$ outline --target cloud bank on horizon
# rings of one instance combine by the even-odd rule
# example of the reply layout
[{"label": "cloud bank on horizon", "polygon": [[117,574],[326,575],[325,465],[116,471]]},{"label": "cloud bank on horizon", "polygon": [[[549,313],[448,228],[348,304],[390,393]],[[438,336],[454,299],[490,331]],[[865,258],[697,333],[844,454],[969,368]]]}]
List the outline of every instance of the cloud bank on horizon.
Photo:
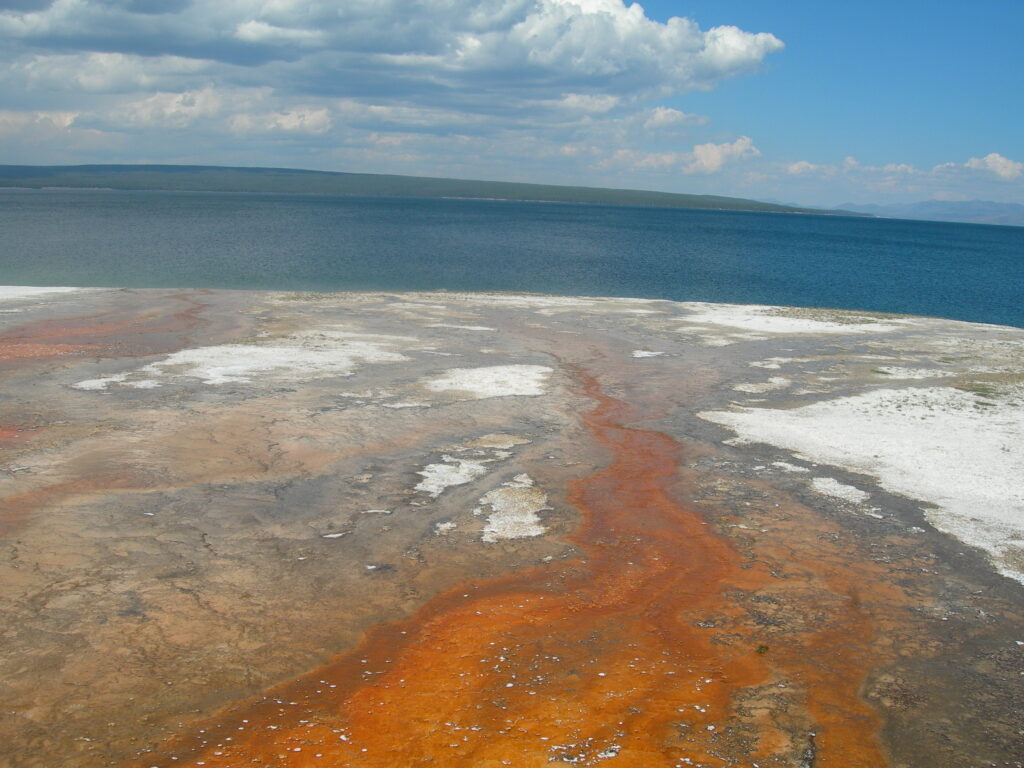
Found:
[{"label": "cloud bank on horizon", "polygon": [[766,155],[741,125],[717,125],[714,119],[678,108],[687,94],[714,91],[729,79],[754,74],[786,45],[774,34],[721,25],[703,29],[690,18],[652,19],[640,5],[609,0],[0,0],[0,163],[154,162],[261,165],[621,186],[756,196],[779,190],[847,189],[853,197],[914,193],[919,197],[950,197],[966,190],[1024,191],[1024,164],[995,152],[954,159],[923,171],[905,164],[870,166],[848,157],[828,165]]}]

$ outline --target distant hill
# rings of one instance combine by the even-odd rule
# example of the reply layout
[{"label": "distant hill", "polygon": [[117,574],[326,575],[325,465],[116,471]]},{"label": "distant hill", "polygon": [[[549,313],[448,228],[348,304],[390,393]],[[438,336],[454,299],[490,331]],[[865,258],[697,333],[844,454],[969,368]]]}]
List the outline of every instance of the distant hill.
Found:
[{"label": "distant hill", "polygon": [[843,209],[889,218],[898,218],[1020,226],[1024,226],[1024,205],[1013,203],[1004,203],[988,201],[933,201],[906,204],[872,205],[842,204]]},{"label": "distant hill", "polygon": [[670,193],[649,191],[375,174],[345,173],[289,169],[203,166],[137,165],[25,166],[0,165],[0,188],[105,188],[123,190],[174,190],[320,194],[442,198],[466,198],[599,204],[819,214],[834,213],[818,209],[803,208],[732,197]]}]

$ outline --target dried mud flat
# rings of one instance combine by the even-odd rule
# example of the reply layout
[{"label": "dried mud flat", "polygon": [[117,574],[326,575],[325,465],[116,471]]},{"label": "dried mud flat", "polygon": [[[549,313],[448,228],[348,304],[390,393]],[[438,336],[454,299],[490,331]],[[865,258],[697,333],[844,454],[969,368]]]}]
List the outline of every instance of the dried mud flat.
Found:
[{"label": "dried mud flat", "polygon": [[0,289],[0,765],[16,768],[102,766],[515,766],[578,765],[833,768],[1023,766],[1024,745],[1024,330],[938,320],[835,311],[498,294],[290,294],[190,291]]}]

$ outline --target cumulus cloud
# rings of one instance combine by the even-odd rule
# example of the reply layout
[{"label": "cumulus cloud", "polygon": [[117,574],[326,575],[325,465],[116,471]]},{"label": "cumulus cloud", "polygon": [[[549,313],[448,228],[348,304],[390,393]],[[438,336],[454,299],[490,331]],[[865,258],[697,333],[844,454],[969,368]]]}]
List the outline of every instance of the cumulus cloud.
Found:
[{"label": "cumulus cloud", "polygon": [[920,173],[920,171],[911,165],[904,163],[889,163],[881,167],[882,171],[888,173],[892,173],[912,175]]},{"label": "cumulus cloud", "polygon": [[[28,152],[32,121],[46,123],[37,135],[52,143],[46,162],[157,160],[281,164],[417,173],[619,183],[619,178],[586,178],[591,169],[654,171],[712,176],[732,162],[760,154],[748,137],[725,143],[707,143],[706,118],[676,108],[685,93],[715,89],[723,80],[754,71],[784,44],[772,34],[724,26],[703,29],[691,19],[671,18],[664,22],[649,19],[640,4],[622,0],[225,0],[15,0],[0,4],[0,104],[26,117],[6,120],[26,139],[0,146],[0,162],[40,162],[43,155]],[[116,153],[99,157],[73,156],[85,134],[107,136]],[[74,114],[69,124],[37,115]]]},{"label": "cumulus cloud", "polygon": [[16,111],[0,110],[0,146],[13,152],[10,162],[18,162],[29,153],[38,158],[37,162],[51,162],[54,158],[49,153],[55,149],[60,152],[84,152],[90,157],[110,150],[117,142],[117,136],[78,125],[80,114],[69,111]]},{"label": "cumulus cloud", "polygon": [[7,138],[18,134],[42,131],[46,132],[63,131],[71,127],[78,114],[74,112],[41,111],[29,112],[24,112],[0,110],[0,137]]},{"label": "cumulus cloud", "polygon": [[761,154],[749,137],[743,136],[736,140],[719,144],[709,143],[694,146],[692,153],[692,158],[684,168],[686,173],[694,173],[709,174],[718,172],[729,161],[758,156]]},{"label": "cumulus cloud", "polygon": [[657,131],[685,126],[705,125],[709,121],[705,116],[690,114],[674,109],[662,106],[658,106],[649,112],[642,126],[649,131]]},{"label": "cumulus cloud", "polygon": [[224,105],[224,99],[213,89],[207,88],[201,90],[178,93],[170,93],[158,92],[147,97],[122,104],[114,114],[116,121],[122,125],[133,126],[158,126],[164,128],[186,128],[199,119],[212,117],[220,113]]},{"label": "cumulus cloud", "polygon": [[208,62],[173,56],[146,57],[119,53],[101,53],[33,55],[24,56],[10,63],[7,80],[18,79],[29,88],[56,91],[80,91],[111,94],[136,92],[141,90],[180,87],[203,73],[208,68]]},{"label": "cumulus cloud", "polygon": [[672,170],[687,174],[701,174],[708,175],[718,173],[730,162],[759,156],[760,152],[749,137],[743,136],[732,142],[698,144],[689,151],[645,151],[629,149],[619,149],[598,163],[600,168],[629,168],[639,170]]},{"label": "cumulus cloud", "polygon": [[785,172],[790,175],[795,176],[803,176],[810,175],[827,174],[835,172],[835,166],[815,164],[807,161],[796,161],[785,166]]},{"label": "cumulus cloud", "polygon": [[864,163],[849,155],[833,163],[819,164],[804,160],[761,163],[757,177],[748,174],[748,195],[770,197],[785,194],[786,199],[810,201],[821,204],[841,206],[844,202],[859,203],[915,202],[930,199],[957,200],[983,199],[988,200],[1007,200],[1018,198],[1024,191],[1024,165],[995,153],[982,157],[974,157],[964,161],[946,161],[925,169],[905,162]]},{"label": "cumulus cloud", "polygon": [[1021,177],[1024,172],[1024,163],[1011,160],[997,153],[991,153],[982,158],[971,158],[965,163],[965,167],[973,170],[989,172],[1004,180],[1014,180]]},{"label": "cumulus cloud", "polygon": [[571,93],[566,95],[560,100],[559,105],[572,112],[601,114],[609,112],[617,106],[620,100],[615,96],[596,94],[583,94]]},{"label": "cumulus cloud", "polygon": [[331,126],[331,118],[327,109],[300,108],[281,112],[274,112],[258,114],[239,113],[231,116],[229,123],[232,131],[239,134],[258,132],[277,132],[320,135],[329,130]]},{"label": "cumulus cloud", "polygon": [[689,153],[675,152],[652,152],[627,149],[619,149],[600,161],[598,165],[602,168],[626,168],[638,170],[660,170],[680,167],[692,157]]},{"label": "cumulus cloud", "polygon": [[[33,55],[37,80],[46,77],[47,68],[38,57],[89,54],[219,62],[225,66],[211,75],[221,85],[251,85],[256,80],[276,88],[326,96],[428,102],[457,101],[461,110],[494,111],[500,104],[589,103],[586,99],[613,99],[615,105],[640,102],[664,95],[712,88],[723,79],[756,69],[767,55],[784,47],[774,35],[719,26],[705,31],[689,19],[673,18],[662,24],[647,18],[640,4],[625,5],[621,0],[450,0],[442,4],[417,0],[336,3],[332,0],[232,0],[194,0],[190,3],[105,2],[101,0],[56,0],[45,9],[0,11],[0,38]],[[124,73],[110,74],[127,60],[94,58],[86,63],[96,72],[89,87],[122,87]],[[53,82],[62,82],[61,71],[53,70]]]}]

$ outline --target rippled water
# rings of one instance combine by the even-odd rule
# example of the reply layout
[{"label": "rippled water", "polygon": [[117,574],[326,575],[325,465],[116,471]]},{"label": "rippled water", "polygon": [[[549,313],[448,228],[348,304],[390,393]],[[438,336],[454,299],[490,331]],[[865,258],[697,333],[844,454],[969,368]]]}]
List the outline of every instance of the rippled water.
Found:
[{"label": "rippled water", "polygon": [[1024,228],[842,217],[469,200],[214,193],[43,190],[0,192],[0,284],[325,290],[495,290],[834,307],[901,312],[1024,326]]}]

